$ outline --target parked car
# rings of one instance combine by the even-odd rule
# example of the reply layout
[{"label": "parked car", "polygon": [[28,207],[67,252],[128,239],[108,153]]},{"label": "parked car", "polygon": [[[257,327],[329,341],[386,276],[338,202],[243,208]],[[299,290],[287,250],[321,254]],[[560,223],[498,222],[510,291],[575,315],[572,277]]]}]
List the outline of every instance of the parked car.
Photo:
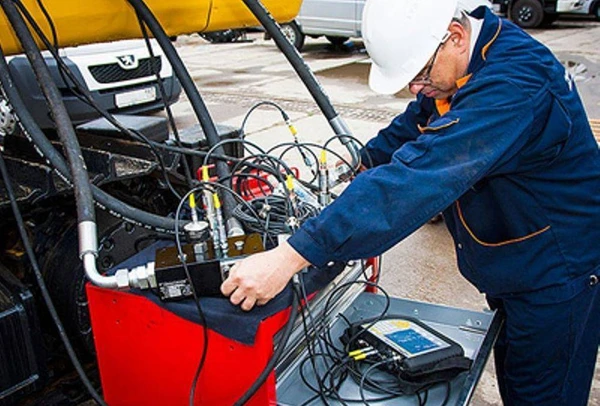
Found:
[{"label": "parked car", "polygon": [[342,44],[351,37],[361,37],[361,29],[362,13],[366,0],[304,0],[298,15],[294,21],[282,25],[282,31],[294,46],[300,51],[303,47],[306,36],[315,37],[325,36],[332,44]]},{"label": "parked car", "polygon": [[558,19],[559,15],[563,13],[570,13],[582,9],[584,0],[493,0],[494,8],[498,13],[505,15],[522,28],[534,28],[551,24]]},{"label": "parked car", "polygon": [[584,0],[582,7],[576,10],[570,12],[569,14],[578,14],[589,15],[594,16],[596,20],[600,21],[600,0]]},{"label": "parked car", "polygon": [[[340,45],[347,41],[349,38],[362,36],[361,28],[363,11],[366,0],[304,0],[301,7],[298,15],[294,21],[282,25],[282,31],[298,50],[302,50],[306,36],[315,37],[325,36],[333,45]],[[488,3],[491,8],[491,1],[489,2],[483,0],[477,2],[478,4],[482,2]]]},{"label": "parked car", "polygon": [[[165,103],[171,104],[178,100],[181,92],[181,85],[174,75],[171,67],[157,43],[152,39],[152,59],[144,40],[129,40],[85,45],[60,50],[61,58],[79,80],[89,91],[97,104],[111,113],[126,113],[130,114],[147,113],[161,109]],[[50,116],[43,96],[27,58],[23,54],[7,58],[10,72],[25,104],[29,107],[29,111],[42,129],[53,129],[54,124]],[[78,97],[77,91],[71,83],[65,83],[56,62],[49,52],[45,51],[43,55],[53,78],[63,96],[63,101],[74,124],[78,124],[98,118],[98,112]],[[159,73],[165,92],[165,100],[163,101],[159,90],[155,72]]]}]

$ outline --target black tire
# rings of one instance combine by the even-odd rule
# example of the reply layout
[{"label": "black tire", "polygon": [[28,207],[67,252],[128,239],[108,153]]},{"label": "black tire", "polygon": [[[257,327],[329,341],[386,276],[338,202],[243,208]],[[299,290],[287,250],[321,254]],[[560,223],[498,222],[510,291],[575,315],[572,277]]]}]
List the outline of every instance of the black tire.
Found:
[{"label": "black tire", "polygon": [[524,28],[534,28],[540,26],[544,19],[545,14],[541,2],[538,0],[518,0],[511,6],[510,15],[511,20],[521,27]]},{"label": "black tire", "polygon": [[296,22],[294,21],[289,23],[285,23],[281,25],[281,30],[284,35],[294,46],[298,51],[301,51],[303,47],[305,39],[305,36]]},{"label": "black tire", "polygon": [[201,37],[209,42],[214,43],[229,43],[235,41],[243,35],[243,31],[235,29],[228,29],[226,30],[210,32],[204,32],[198,33]]},{"label": "black tire", "polygon": [[546,13],[543,18],[541,25],[541,26],[546,27],[550,26],[552,24],[556,21],[558,20],[559,16],[558,14],[550,14]]},{"label": "black tire", "polygon": [[[90,355],[95,354],[85,290],[86,279],[82,263],[75,248],[78,243],[78,235],[76,219],[73,213],[59,211],[55,214],[51,215],[43,228],[39,231],[40,237],[37,243],[38,256],[46,284],[49,291],[57,312],[72,343],[80,355]],[[52,249],[47,249],[46,244],[52,244]],[[55,326],[51,326],[49,331],[53,331]]]},{"label": "black tire", "polygon": [[336,46],[340,46],[346,42],[347,40],[348,42],[349,37],[330,36],[326,36],[326,39],[332,44]]},{"label": "black tire", "polygon": [[600,21],[600,2],[596,2],[593,6],[593,8],[591,12],[591,14],[595,17],[596,21]]}]

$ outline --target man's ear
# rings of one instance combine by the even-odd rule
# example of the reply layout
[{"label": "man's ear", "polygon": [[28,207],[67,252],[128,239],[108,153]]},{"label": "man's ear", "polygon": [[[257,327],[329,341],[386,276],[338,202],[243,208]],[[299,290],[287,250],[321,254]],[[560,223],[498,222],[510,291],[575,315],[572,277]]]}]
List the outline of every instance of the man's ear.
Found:
[{"label": "man's ear", "polygon": [[448,30],[451,36],[450,41],[454,47],[459,48],[461,52],[469,50],[469,32],[459,22],[453,21],[450,25]]}]

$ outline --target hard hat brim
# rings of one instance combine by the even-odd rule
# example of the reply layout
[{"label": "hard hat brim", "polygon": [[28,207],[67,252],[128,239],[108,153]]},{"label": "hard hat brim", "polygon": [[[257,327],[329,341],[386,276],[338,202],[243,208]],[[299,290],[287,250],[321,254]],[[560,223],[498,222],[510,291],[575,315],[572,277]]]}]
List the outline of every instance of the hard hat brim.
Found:
[{"label": "hard hat brim", "polygon": [[394,94],[406,87],[415,75],[419,72],[418,70],[413,73],[409,72],[396,73],[396,75],[391,75],[385,72],[375,64],[371,64],[369,76],[369,86],[374,92],[387,95]]}]

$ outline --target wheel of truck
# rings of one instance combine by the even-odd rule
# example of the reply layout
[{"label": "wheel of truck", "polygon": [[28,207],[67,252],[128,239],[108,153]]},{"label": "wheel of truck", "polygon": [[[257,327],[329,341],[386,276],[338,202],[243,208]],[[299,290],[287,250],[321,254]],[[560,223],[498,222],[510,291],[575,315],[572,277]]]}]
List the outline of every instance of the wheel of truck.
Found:
[{"label": "wheel of truck", "polygon": [[549,26],[557,20],[558,20],[559,16],[558,14],[552,14],[546,13],[543,18],[542,21],[541,26],[545,27]]},{"label": "wheel of truck", "polygon": [[600,21],[600,2],[596,2],[593,9],[591,13],[591,14],[596,17],[594,18],[598,21]]},{"label": "wheel of truck", "polygon": [[228,43],[233,42],[243,35],[243,31],[235,29],[228,29],[226,30],[210,32],[204,32],[198,33],[201,37],[209,42],[214,43]]},{"label": "wheel of truck", "polygon": [[326,39],[332,44],[336,46],[340,46],[346,42],[347,40],[348,42],[349,37],[328,36],[327,37],[326,35]]},{"label": "wheel of truck", "polygon": [[305,36],[300,29],[299,25],[294,21],[289,23],[285,23],[281,25],[281,30],[284,35],[294,46],[298,51],[301,51],[303,47],[305,39]]},{"label": "wheel of truck", "polygon": [[80,354],[90,355],[94,353],[94,348],[85,289],[86,280],[82,264],[77,254],[78,238],[76,218],[71,212],[61,210],[51,214],[39,232],[40,237],[36,238],[36,249],[47,286],[59,316],[69,337]]},{"label": "wheel of truck", "polygon": [[510,16],[511,20],[521,27],[524,28],[534,28],[539,26],[542,22],[544,18],[544,12],[542,4],[539,0],[518,0],[513,5],[510,11]]}]

